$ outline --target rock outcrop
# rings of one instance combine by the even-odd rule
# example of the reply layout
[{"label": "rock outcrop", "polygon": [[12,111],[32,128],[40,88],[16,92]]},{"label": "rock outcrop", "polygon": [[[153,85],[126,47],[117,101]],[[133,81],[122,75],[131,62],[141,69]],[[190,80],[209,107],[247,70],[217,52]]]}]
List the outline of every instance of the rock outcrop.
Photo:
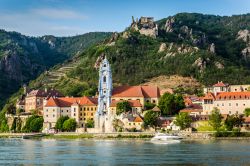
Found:
[{"label": "rock outcrop", "polygon": [[214,54],[215,54],[215,44],[213,42],[209,47],[209,51]]},{"label": "rock outcrop", "polygon": [[167,47],[165,43],[162,43],[159,48],[158,53],[165,51]]},{"label": "rock outcrop", "polygon": [[174,21],[175,23],[174,17],[170,17],[172,18],[167,19],[165,24],[165,28],[166,32],[173,32],[173,27]]}]

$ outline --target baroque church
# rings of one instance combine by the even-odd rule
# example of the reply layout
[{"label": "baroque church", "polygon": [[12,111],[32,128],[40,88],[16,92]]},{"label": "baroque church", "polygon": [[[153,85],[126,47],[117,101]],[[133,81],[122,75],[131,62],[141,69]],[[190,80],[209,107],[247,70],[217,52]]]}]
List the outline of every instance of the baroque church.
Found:
[{"label": "baroque church", "polygon": [[114,118],[114,116],[110,110],[111,100],[113,87],[112,86],[112,74],[111,67],[106,57],[106,55],[104,59],[102,62],[101,62],[99,70],[99,83],[98,90],[99,94],[98,99],[98,108],[95,117],[95,127],[97,132],[113,132],[112,122]]}]

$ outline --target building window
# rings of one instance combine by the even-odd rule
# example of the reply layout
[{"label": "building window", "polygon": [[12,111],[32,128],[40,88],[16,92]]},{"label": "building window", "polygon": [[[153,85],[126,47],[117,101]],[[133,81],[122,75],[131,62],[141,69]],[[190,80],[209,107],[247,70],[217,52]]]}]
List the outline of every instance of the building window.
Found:
[{"label": "building window", "polygon": [[93,118],[90,119],[93,120]]},{"label": "building window", "polygon": [[224,103],[222,103],[222,106],[224,106]]},{"label": "building window", "polygon": [[68,110],[67,111],[68,113]]},{"label": "building window", "polygon": [[86,119],[87,118],[84,118],[84,122]]},{"label": "building window", "polygon": [[106,76],[103,77],[103,82],[106,83]]},{"label": "building window", "polygon": [[229,111],[229,114],[231,114],[231,111]]},{"label": "building window", "polygon": [[236,103],[236,106],[238,106],[238,103]]},{"label": "building window", "polygon": [[63,110],[60,111],[63,113]]},{"label": "building window", "polygon": [[238,114],[238,111],[236,111],[236,114]]},{"label": "building window", "polygon": [[229,106],[231,106],[231,103],[229,103]]},{"label": "building window", "polygon": [[153,103],[156,103],[155,99],[154,101],[153,99]]},{"label": "building window", "polygon": [[86,110],[85,106],[84,108],[84,112]]},{"label": "building window", "polygon": [[82,120],[82,118],[79,119]]},{"label": "building window", "polygon": [[91,116],[93,116],[93,113],[91,113]]},{"label": "building window", "polygon": [[84,113],[84,116],[86,116],[86,113]]},{"label": "building window", "polygon": [[46,112],[48,112],[48,109],[46,109]]},{"label": "building window", "polygon": [[74,108],[74,113],[76,110],[76,108]]},{"label": "building window", "polygon": [[54,117],[55,117],[54,113],[53,116]]},{"label": "building window", "polygon": [[128,124],[131,125],[131,123]]},{"label": "building window", "polygon": [[219,104],[216,105],[219,106]]},{"label": "building window", "polygon": [[48,115],[45,116],[48,117]]},{"label": "building window", "polygon": [[74,115],[75,116],[76,116],[75,112]]},{"label": "building window", "polygon": [[55,112],[55,109],[53,109],[53,112]]}]

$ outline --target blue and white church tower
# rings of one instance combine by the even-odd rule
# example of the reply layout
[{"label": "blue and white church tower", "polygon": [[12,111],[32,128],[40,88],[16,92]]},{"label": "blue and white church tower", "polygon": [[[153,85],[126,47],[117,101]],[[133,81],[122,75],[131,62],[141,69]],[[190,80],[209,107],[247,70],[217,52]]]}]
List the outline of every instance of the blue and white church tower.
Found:
[{"label": "blue and white church tower", "polygon": [[112,89],[112,73],[110,65],[106,57],[105,55],[105,57],[100,64],[99,71],[99,83],[98,90],[99,94],[98,99],[98,108],[95,117],[95,127],[98,132],[112,132],[112,121],[113,119],[111,115],[109,115],[109,110],[108,112],[111,103]]}]

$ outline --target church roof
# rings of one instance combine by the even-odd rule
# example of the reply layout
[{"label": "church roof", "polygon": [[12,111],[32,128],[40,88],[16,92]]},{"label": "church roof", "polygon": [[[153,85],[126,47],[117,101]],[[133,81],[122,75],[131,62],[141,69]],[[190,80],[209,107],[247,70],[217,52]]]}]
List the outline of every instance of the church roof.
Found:
[{"label": "church roof", "polygon": [[158,87],[156,86],[121,86],[113,89],[112,97],[137,97],[152,98],[156,98],[160,97],[160,92]]}]

